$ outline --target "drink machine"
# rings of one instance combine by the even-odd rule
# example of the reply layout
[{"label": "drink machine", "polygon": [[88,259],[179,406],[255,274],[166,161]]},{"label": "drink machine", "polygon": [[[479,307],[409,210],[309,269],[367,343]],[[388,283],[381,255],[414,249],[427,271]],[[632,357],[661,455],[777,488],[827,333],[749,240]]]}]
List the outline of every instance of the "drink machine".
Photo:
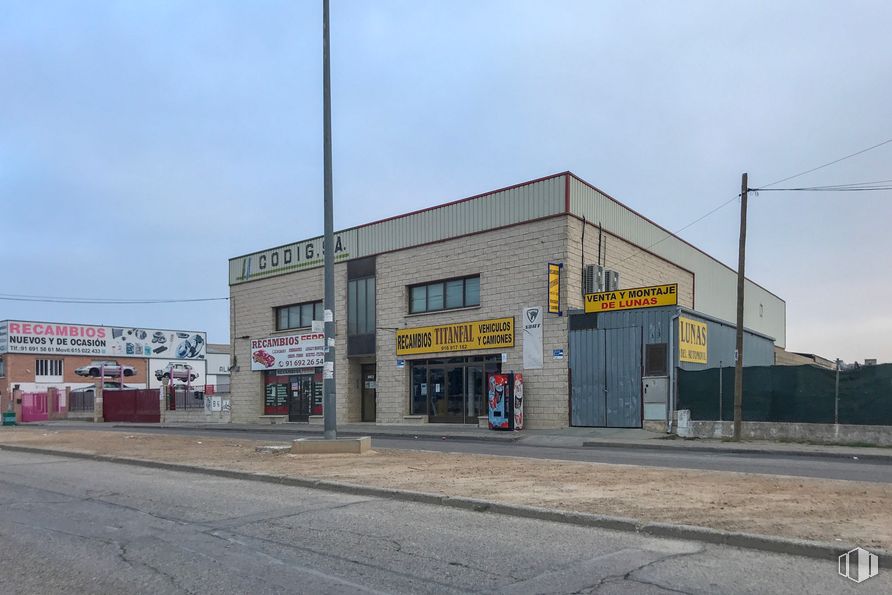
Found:
[{"label": "drink machine", "polygon": [[523,410],[523,378],[521,373],[508,372],[488,374],[487,385],[488,417],[489,428],[495,430],[523,430],[524,415]]}]

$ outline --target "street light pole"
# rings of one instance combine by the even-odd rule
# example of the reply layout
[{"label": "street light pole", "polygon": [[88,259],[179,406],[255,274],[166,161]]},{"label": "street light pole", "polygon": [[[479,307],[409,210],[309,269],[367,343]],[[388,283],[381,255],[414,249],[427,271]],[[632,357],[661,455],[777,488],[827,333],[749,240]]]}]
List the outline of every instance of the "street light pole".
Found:
[{"label": "street light pole", "polygon": [[324,239],[323,243],[324,259],[324,321],[325,351],[323,375],[324,427],[324,439],[337,439],[335,378],[334,371],[335,362],[334,281],[333,202],[332,165],[331,101],[330,65],[329,0],[323,0],[323,83],[324,171]]}]

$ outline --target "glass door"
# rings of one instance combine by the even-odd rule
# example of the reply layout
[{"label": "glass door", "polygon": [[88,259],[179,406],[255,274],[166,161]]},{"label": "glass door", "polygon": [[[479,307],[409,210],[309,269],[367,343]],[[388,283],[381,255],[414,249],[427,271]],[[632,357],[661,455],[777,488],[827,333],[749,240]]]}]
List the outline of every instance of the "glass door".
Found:
[{"label": "glass door", "polygon": [[466,385],[466,423],[477,423],[477,416],[485,416],[489,413],[486,408],[486,403],[484,398],[485,378],[484,370],[482,365],[470,365],[467,369],[466,376],[467,380]]}]

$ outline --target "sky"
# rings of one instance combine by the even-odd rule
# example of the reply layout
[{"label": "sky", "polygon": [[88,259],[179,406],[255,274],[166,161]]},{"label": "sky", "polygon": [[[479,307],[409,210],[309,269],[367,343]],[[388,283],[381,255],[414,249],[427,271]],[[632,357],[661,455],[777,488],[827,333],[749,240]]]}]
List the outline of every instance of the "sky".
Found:
[{"label": "sky", "polygon": [[[743,171],[755,188],[892,138],[892,86],[888,33],[892,4],[886,1],[598,2],[331,0],[335,227],[343,228],[569,170],[670,230],[678,230],[738,193]],[[4,1],[0,7],[0,188],[3,268],[0,295],[138,299],[226,297],[227,258],[321,234],[322,179],[321,1]],[[763,192],[749,199],[747,276],[787,300],[788,349],[852,361],[872,357],[892,362],[892,285],[888,241],[892,219],[892,193]],[[228,342],[228,302],[133,305],[87,305],[0,300],[0,318],[207,330],[210,342]],[[790,182],[808,186],[892,179],[892,143]],[[724,262],[736,267],[739,213],[735,201],[679,234]]]}]

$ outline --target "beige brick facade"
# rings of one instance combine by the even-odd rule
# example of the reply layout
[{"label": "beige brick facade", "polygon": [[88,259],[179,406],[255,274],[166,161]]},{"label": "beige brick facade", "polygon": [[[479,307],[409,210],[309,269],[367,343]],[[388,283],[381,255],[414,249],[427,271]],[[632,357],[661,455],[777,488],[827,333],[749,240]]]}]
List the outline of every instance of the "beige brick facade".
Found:
[{"label": "beige brick facade", "polygon": [[[530,428],[551,428],[568,426],[568,359],[554,360],[553,349],[567,349],[567,315],[545,314],[543,333],[544,365],[540,370],[523,370],[522,310],[529,306],[546,307],[548,262],[564,263],[561,293],[562,310],[582,307],[582,266],[597,262],[598,226],[587,225],[583,247],[581,219],[563,214],[457,238],[376,255],[376,358],[346,358],[346,308],[347,264],[335,265],[335,314],[337,333],[336,368],[339,423],[360,421],[361,363],[374,362],[377,366],[377,424],[404,424],[409,414],[410,365],[397,369],[395,332],[399,329],[509,317],[515,319],[515,344],[513,348],[448,353],[448,356],[508,354],[502,370],[524,372],[526,425]],[[320,300],[323,296],[323,271],[322,267],[231,285],[231,329],[236,364],[231,376],[232,422],[259,422],[264,412],[264,374],[250,371],[250,340],[295,332],[275,332],[274,310],[277,306]],[[607,233],[601,248],[608,267],[620,271],[620,286],[624,288],[673,282],[679,284],[679,305],[694,306],[694,274]],[[409,314],[409,285],[480,274],[480,306],[422,314]],[[446,353],[402,357],[406,360],[444,357]]]}]

